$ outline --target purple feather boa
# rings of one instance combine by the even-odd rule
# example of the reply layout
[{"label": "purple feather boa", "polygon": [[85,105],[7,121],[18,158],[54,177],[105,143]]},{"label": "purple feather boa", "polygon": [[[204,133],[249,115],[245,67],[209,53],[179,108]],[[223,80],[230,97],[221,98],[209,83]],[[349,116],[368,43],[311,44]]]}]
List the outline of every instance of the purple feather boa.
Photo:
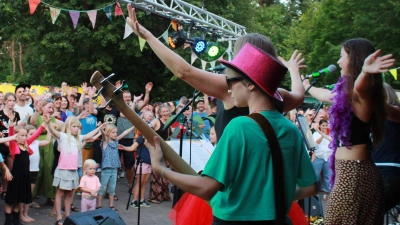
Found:
[{"label": "purple feather boa", "polygon": [[328,147],[333,150],[333,152],[329,160],[329,166],[332,172],[330,179],[330,185],[332,189],[335,179],[335,156],[337,145],[339,140],[343,146],[350,146],[351,128],[351,122],[353,117],[351,105],[347,98],[346,93],[348,89],[348,76],[342,76],[339,80],[332,92],[337,94],[332,98],[333,104],[329,109],[330,131],[330,136],[333,138]]}]

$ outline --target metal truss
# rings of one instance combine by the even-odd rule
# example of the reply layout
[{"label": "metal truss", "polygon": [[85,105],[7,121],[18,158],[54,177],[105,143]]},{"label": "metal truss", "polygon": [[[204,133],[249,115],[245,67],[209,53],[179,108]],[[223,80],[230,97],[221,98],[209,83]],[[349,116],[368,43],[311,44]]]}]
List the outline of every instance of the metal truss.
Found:
[{"label": "metal truss", "polygon": [[203,9],[192,5],[186,2],[179,0],[168,0],[168,5],[165,0],[135,0],[131,1],[127,0],[117,0],[122,3],[130,4],[134,7],[159,16],[172,20],[176,20],[181,24],[191,26],[191,28],[204,30],[206,32],[212,33],[219,36],[223,38],[238,37],[242,35],[246,34],[245,27],[225,19],[207,11]]}]

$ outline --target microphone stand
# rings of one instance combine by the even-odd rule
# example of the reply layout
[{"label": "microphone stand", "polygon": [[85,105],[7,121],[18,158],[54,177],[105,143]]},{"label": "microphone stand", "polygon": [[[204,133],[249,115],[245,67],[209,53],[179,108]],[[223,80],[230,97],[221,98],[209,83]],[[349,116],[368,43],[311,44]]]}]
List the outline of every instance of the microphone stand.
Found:
[{"label": "microphone stand", "polygon": [[[183,112],[185,112],[195,99],[199,96],[201,92],[199,91],[195,92],[193,98],[181,109],[171,121],[164,126],[163,130],[169,129],[169,128],[175,121],[179,120],[180,124],[180,143],[179,156],[182,157],[183,144],[184,128],[184,124],[186,120],[186,118],[183,114]],[[183,194],[184,192],[175,185],[173,187],[174,192],[173,203],[172,207],[176,206],[175,205],[179,200]]]},{"label": "microphone stand", "polygon": [[141,195],[142,169],[142,165],[143,161],[140,155],[142,155],[141,154],[145,139],[144,140],[144,136],[142,142],[139,146],[140,146],[140,148],[138,152],[137,150],[136,165],[135,172],[134,172],[132,181],[131,186],[129,189],[129,194],[128,201],[126,206],[126,210],[130,209],[129,208],[130,203],[136,177],[137,173],[137,169],[139,168],[139,181],[136,182],[139,182],[139,193],[137,201],[138,206],[138,210],[137,225],[141,224],[140,223],[140,212],[141,206],[140,199]]}]

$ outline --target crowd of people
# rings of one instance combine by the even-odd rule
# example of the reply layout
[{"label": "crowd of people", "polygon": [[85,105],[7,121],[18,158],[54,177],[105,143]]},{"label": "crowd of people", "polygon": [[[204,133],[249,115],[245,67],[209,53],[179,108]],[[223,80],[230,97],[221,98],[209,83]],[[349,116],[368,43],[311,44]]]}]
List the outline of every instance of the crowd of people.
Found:
[{"label": "crowd of people", "polygon": [[[395,63],[391,55],[380,56],[381,52],[365,39],[351,39],[343,43],[338,64],[341,69],[341,76],[333,91],[311,86],[307,79],[301,79],[300,70],[305,67],[302,55],[296,50],[289,60],[277,57],[274,46],[267,37],[257,34],[245,34],[236,41],[233,61],[219,60],[226,68],[225,74],[210,73],[193,67],[157,39],[137,21],[134,9],[129,4],[127,21],[134,33],[146,40],[155,53],[176,76],[204,93],[204,97],[195,99],[193,104],[184,111],[185,134],[209,139],[216,147],[200,176],[184,175],[173,170],[174,165],[164,160],[159,138],[166,139],[180,137],[175,130],[179,122],[164,130],[171,116],[181,111],[188,101],[184,95],[176,105],[172,102],[149,102],[153,83],[146,83],[144,96],[132,96],[129,90],[123,90],[122,96],[126,104],[142,118],[158,135],[154,140],[155,145],[150,145],[140,133],[141,127],[136,127],[117,109],[107,105],[102,109],[106,101],[99,95],[100,100],[93,99],[97,89],[82,83],[82,94],[75,88],[69,90],[67,83],[41,96],[31,96],[29,85],[19,84],[13,93],[1,93],[0,128],[0,163],[2,170],[1,197],[5,202],[5,225],[36,221],[28,215],[29,208],[41,208],[34,200],[38,196],[44,196],[53,209],[49,216],[55,216],[56,224],[63,224],[62,205],[66,217],[73,211],[86,211],[103,208],[102,198],[108,199],[108,207],[118,212],[114,205],[119,199],[115,190],[119,179],[126,177],[133,196],[131,208],[145,207],[171,200],[169,189],[170,181],[185,192],[186,210],[176,213],[186,225],[193,221],[207,221],[202,224],[285,224],[293,201],[316,195],[319,190],[324,192],[324,198],[328,200],[325,224],[382,224],[384,212],[399,202],[392,195],[399,180],[399,144],[396,134],[400,134],[400,103],[392,88],[383,82],[381,74]],[[295,120],[296,114],[302,114],[306,119],[318,148],[309,155]],[[304,99],[304,89],[321,102],[328,102],[332,106],[319,109],[300,109]],[[289,71],[292,85],[291,92],[278,87]],[[80,210],[71,203],[75,194],[82,196]],[[202,199],[210,201],[210,205],[202,204],[203,210],[198,207]],[[148,200],[145,191],[149,182]],[[269,122],[272,130],[264,129]],[[286,119],[282,112],[288,112]],[[278,198],[284,201],[273,201]]]}]

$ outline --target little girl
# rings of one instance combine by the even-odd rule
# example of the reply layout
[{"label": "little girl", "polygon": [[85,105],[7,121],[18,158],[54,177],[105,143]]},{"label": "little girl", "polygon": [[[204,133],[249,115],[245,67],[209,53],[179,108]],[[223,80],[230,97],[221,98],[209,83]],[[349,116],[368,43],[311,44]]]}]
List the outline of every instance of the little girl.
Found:
[{"label": "little girl", "polygon": [[[71,205],[73,198],[74,190],[79,186],[77,168],[78,170],[78,156],[79,150],[83,141],[90,138],[98,132],[101,126],[85,135],[80,135],[81,124],[77,118],[71,115],[65,122],[65,129],[66,133],[59,132],[52,126],[48,126],[51,133],[58,140],[60,155],[58,165],[54,173],[53,186],[58,187],[54,203],[57,216],[56,224],[63,224],[63,221],[61,213],[61,201],[63,196],[65,195],[64,202],[66,218],[70,215]],[[43,120],[47,125],[50,121],[50,115],[44,115]]]},{"label": "little girl", "polygon": [[[33,136],[33,142],[29,146],[33,153],[33,154],[29,156],[30,164],[30,181],[32,194],[37,181],[39,166],[40,159],[39,146],[45,146],[50,144],[51,134],[48,132],[45,140],[36,140],[40,134],[43,130],[43,126],[40,126],[38,131],[35,126],[27,125],[25,128],[27,132],[27,136],[28,140]],[[31,204],[20,204],[20,218],[22,222],[34,222],[35,220],[28,216],[29,207],[36,208],[34,209],[38,209],[41,207],[35,202],[33,200]]]},{"label": "little girl", "polygon": [[95,210],[96,204],[96,197],[101,185],[99,181],[99,178],[95,175],[97,166],[95,161],[91,159],[86,159],[83,166],[84,173],[83,177],[81,179],[80,184],[79,186],[82,192],[81,209],[82,213],[90,210]]},{"label": "little girl", "polygon": [[101,187],[97,197],[97,204],[96,209],[102,208],[101,203],[102,197],[106,189],[108,190],[109,200],[109,207],[117,212],[119,211],[113,207],[114,202],[115,188],[116,187],[118,168],[122,167],[119,159],[118,148],[118,140],[121,139],[135,128],[133,126],[125,131],[117,137],[117,127],[112,124],[108,124],[105,129],[105,130],[101,129],[102,135],[102,140],[100,144],[102,150],[102,165],[101,183]]},{"label": "little girl", "polygon": [[[25,128],[19,126],[15,127],[15,131],[14,130],[14,123],[12,122],[14,118],[14,114],[12,112],[7,116],[10,118],[9,125],[9,135],[15,138],[15,140],[10,140],[9,147],[11,156],[14,160],[13,167],[11,172],[15,178],[8,183],[7,192],[5,200],[6,205],[5,208],[5,218],[6,216],[5,225],[15,224],[20,225],[20,217],[19,204],[22,203],[28,204],[32,202],[32,196],[30,182],[30,175],[29,168],[30,164],[29,159],[29,155],[33,154],[32,150],[28,147],[39,135],[44,128],[41,126],[31,137],[27,139],[27,132]],[[16,137],[14,136],[14,132],[18,134]]]}]

